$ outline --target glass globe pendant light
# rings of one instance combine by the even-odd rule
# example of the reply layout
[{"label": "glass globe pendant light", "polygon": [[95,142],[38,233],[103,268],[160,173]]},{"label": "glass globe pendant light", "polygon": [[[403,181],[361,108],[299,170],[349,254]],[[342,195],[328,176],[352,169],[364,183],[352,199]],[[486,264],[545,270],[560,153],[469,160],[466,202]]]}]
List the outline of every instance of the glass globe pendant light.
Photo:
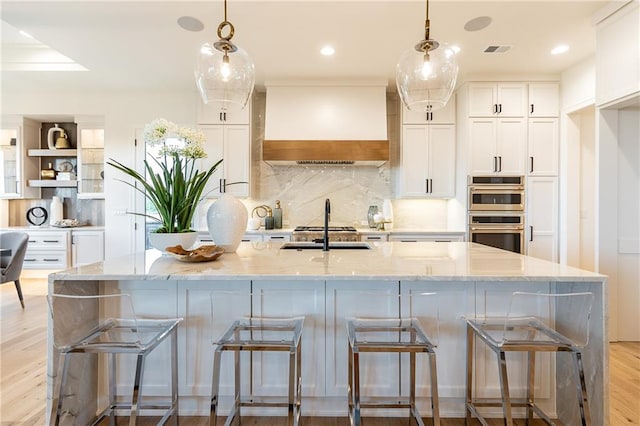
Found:
[{"label": "glass globe pendant light", "polygon": [[456,52],[446,44],[430,39],[429,2],[426,1],[425,39],[419,42],[412,48],[403,53],[397,65],[396,74],[396,83],[399,94],[405,106],[411,111],[428,112],[442,108],[447,104],[455,87],[458,71],[458,66],[456,62]]},{"label": "glass globe pendant light", "polygon": [[195,73],[196,85],[204,103],[217,102],[221,103],[224,110],[232,106],[244,108],[253,92],[255,81],[255,68],[252,60],[245,51],[231,42],[235,30],[233,24],[227,20],[227,1],[224,0],[224,19],[218,26],[217,33],[219,40],[213,43],[205,42],[200,48],[195,67]]}]

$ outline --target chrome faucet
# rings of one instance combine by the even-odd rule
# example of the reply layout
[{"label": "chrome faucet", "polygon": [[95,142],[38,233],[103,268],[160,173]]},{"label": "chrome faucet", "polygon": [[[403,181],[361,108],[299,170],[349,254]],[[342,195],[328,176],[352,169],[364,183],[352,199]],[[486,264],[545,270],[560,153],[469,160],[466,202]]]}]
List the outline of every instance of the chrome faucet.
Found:
[{"label": "chrome faucet", "polygon": [[323,251],[329,251],[329,235],[328,235],[330,215],[330,200],[327,198],[325,201],[324,224],[323,247]]}]

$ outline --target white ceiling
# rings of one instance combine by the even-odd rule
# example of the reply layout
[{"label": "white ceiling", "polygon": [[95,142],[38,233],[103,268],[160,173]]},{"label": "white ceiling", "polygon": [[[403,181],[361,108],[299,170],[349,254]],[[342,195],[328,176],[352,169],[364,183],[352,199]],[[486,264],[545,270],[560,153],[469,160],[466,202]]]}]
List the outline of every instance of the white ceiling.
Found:
[{"label": "white ceiling", "polygon": [[[5,24],[2,32],[3,90],[19,90],[49,88],[88,90],[195,90],[193,68],[197,50],[203,42],[217,40],[216,29],[223,16],[223,1],[62,1],[2,0],[1,20],[11,26],[28,32],[38,40],[87,68],[87,72],[51,71],[7,71],[7,64],[18,50],[27,49]],[[262,86],[265,80],[386,78],[393,85],[396,62],[403,52],[424,37],[425,2],[421,0],[311,1],[228,0],[228,17],[237,30],[233,41],[247,51],[255,62],[258,84]],[[459,45],[462,49],[458,56],[462,79],[492,74],[555,75],[595,52],[595,31],[591,21],[593,14],[609,2],[588,0],[576,1],[480,1],[430,0],[431,37],[439,41]],[[186,14],[202,20],[206,28],[200,32],[188,32],[177,25],[177,19]],[[492,24],[484,30],[469,33],[463,29],[465,22],[480,16],[491,16]],[[513,46],[505,54],[487,54],[482,51],[492,44]],[[569,44],[570,52],[559,56],[550,55],[551,48],[560,43]],[[334,57],[322,57],[318,50],[325,44],[331,44],[337,49]]]}]

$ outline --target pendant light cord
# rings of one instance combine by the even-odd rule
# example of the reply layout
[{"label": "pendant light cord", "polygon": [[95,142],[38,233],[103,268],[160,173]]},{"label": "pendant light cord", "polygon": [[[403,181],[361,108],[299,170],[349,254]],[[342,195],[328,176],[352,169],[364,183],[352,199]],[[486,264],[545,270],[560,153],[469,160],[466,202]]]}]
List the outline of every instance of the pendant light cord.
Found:
[{"label": "pendant light cord", "polygon": [[224,0],[224,21],[228,21],[227,18],[227,0]]},{"label": "pendant light cord", "polygon": [[429,2],[430,1],[426,0],[425,15],[425,40],[429,40],[430,27],[429,14]]}]

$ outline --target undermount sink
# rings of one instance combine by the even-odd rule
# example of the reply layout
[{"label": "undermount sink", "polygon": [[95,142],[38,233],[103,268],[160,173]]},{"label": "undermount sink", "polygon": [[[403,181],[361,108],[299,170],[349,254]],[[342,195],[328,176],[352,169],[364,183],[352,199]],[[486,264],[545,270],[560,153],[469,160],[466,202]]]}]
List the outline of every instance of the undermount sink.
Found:
[{"label": "undermount sink", "polygon": [[[363,242],[329,242],[329,249],[332,250],[336,249],[341,250],[370,250],[371,246],[367,243]],[[322,250],[323,246],[323,243],[305,242],[287,242],[282,245],[279,249],[291,250],[295,250],[318,249]]]}]

